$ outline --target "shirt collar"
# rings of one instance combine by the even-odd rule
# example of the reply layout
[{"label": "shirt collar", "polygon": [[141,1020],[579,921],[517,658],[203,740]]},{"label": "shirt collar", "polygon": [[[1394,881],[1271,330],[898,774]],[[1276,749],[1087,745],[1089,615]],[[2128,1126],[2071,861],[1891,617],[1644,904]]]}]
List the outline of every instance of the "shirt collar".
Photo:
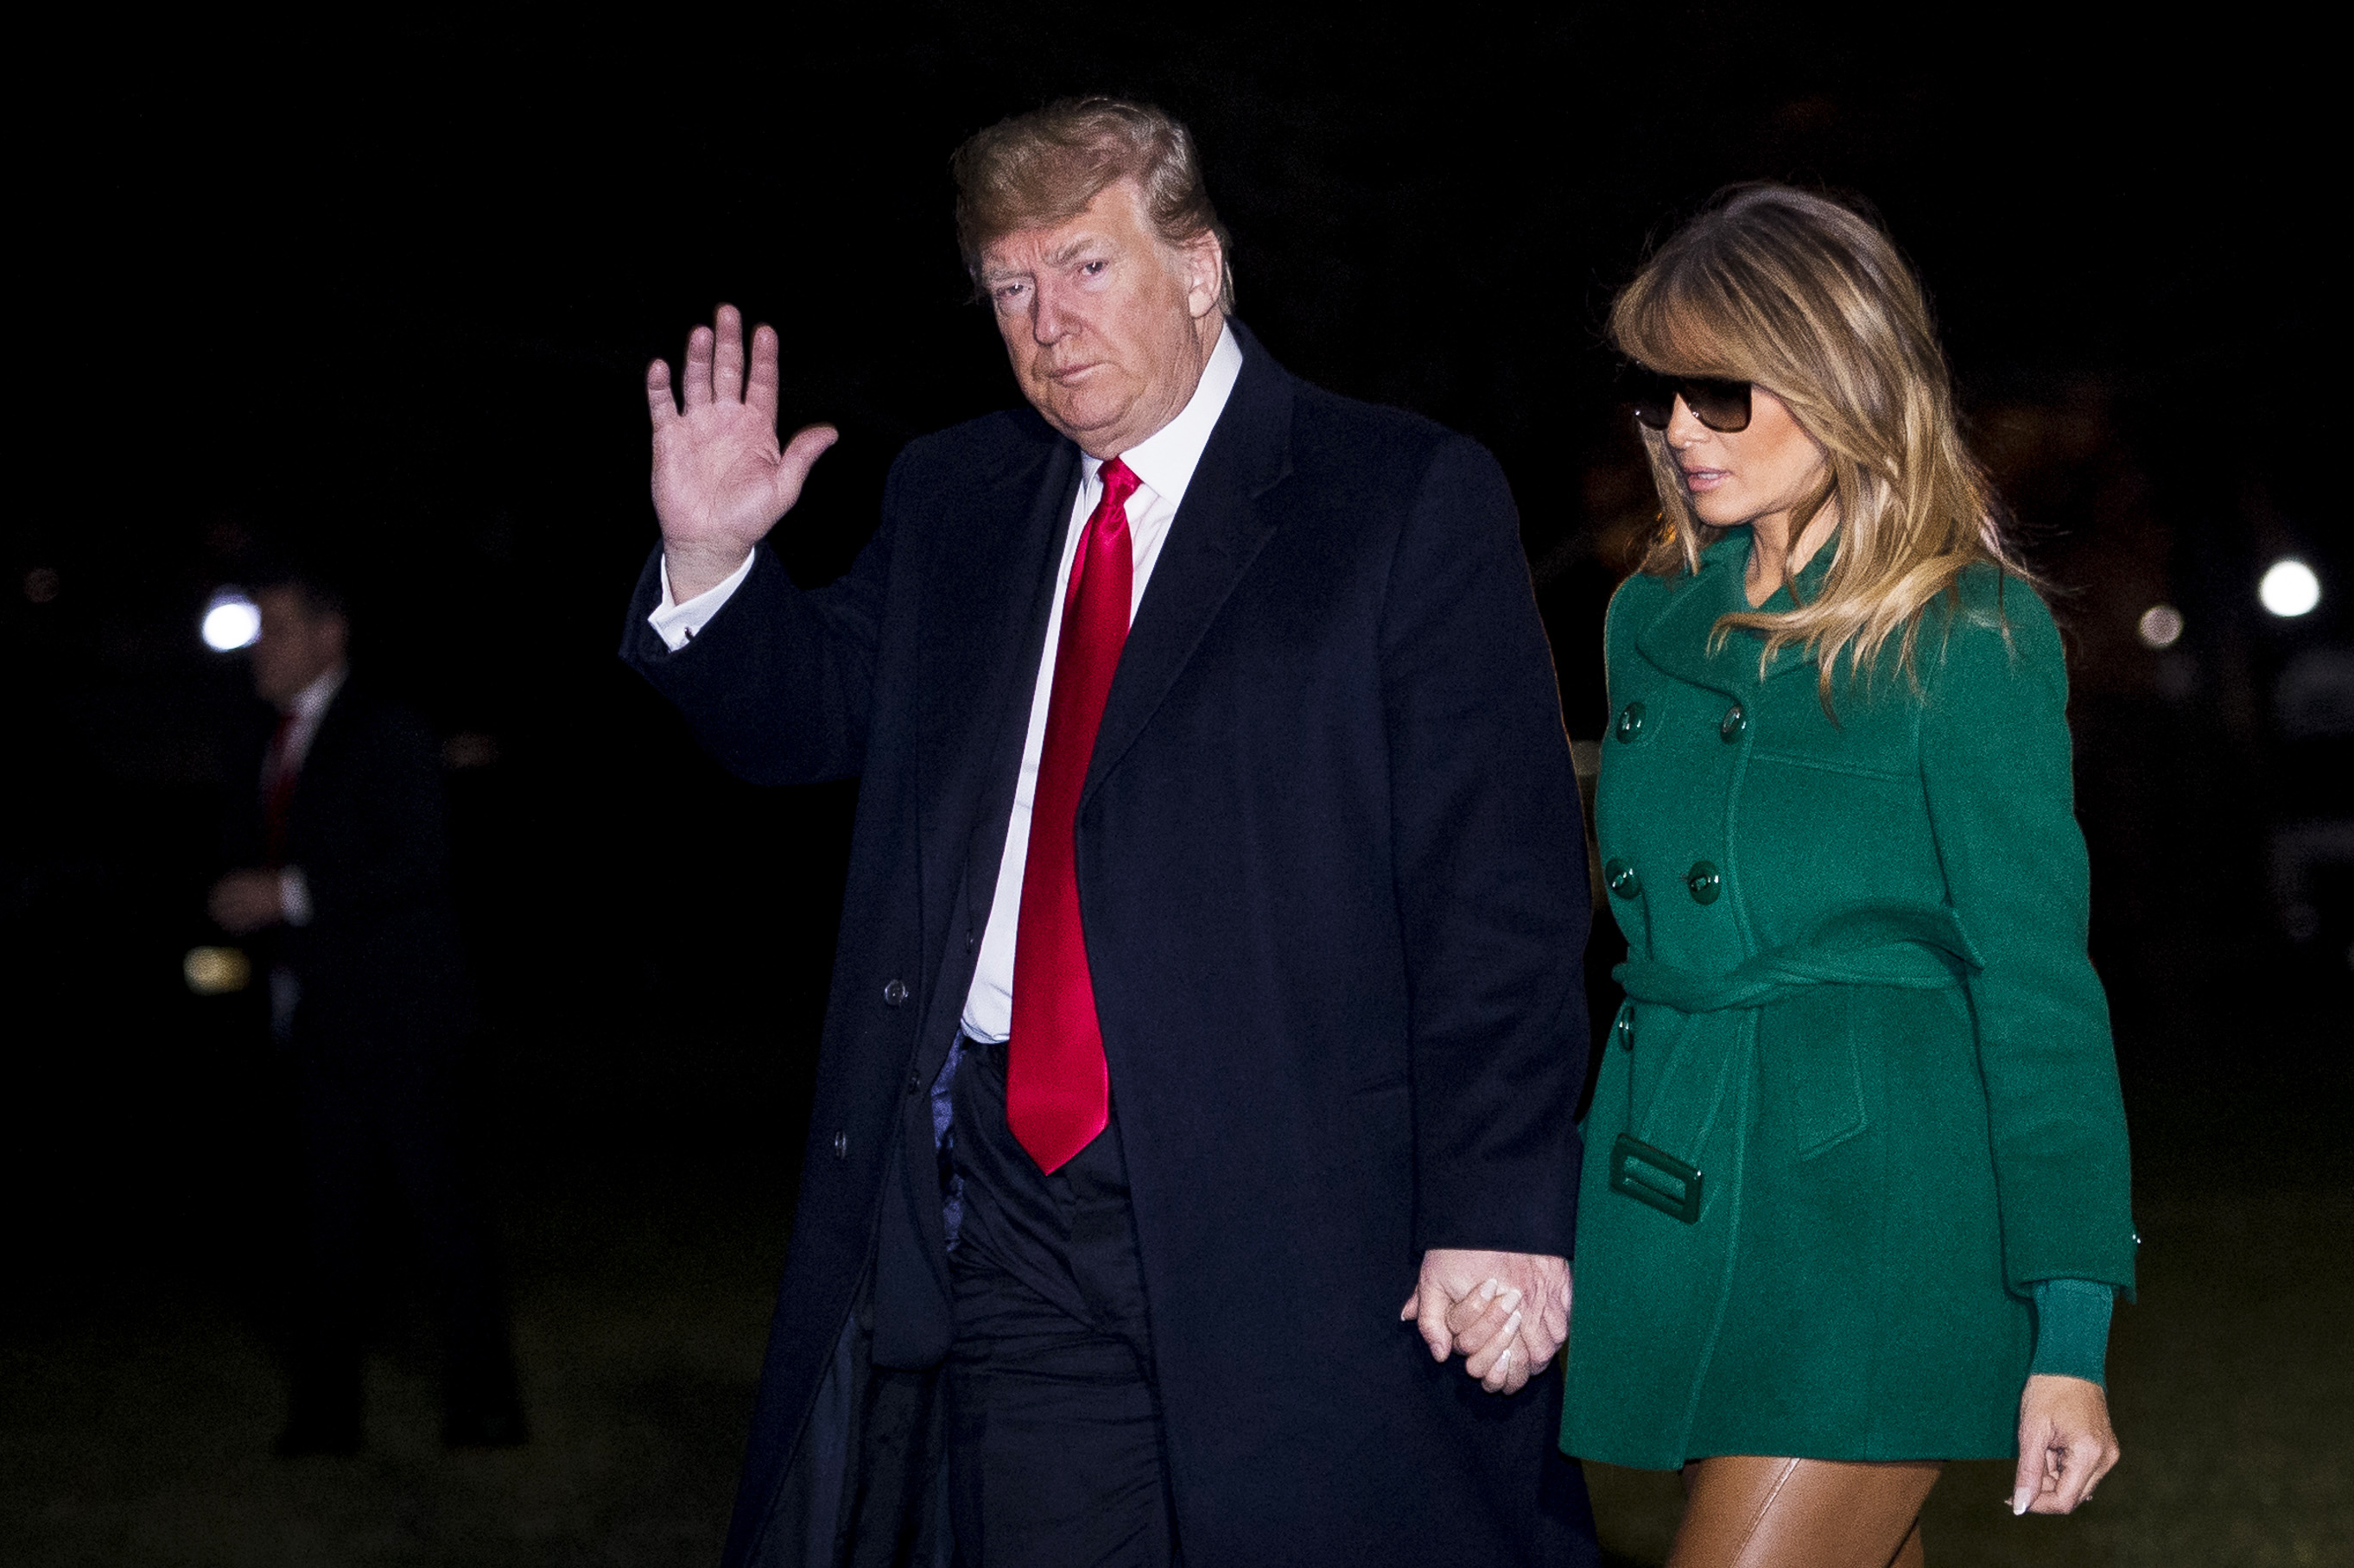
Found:
[{"label": "shirt collar", "polygon": [[[1142,484],[1172,509],[1180,503],[1239,376],[1244,357],[1230,325],[1222,325],[1220,336],[1188,403],[1166,426],[1119,456]],[[1087,458],[1086,473],[1090,482],[1096,482],[1102,460]]]},{"label": "shirt collar", "polygon": [[344,683],[348,673],[348,666],[339,662],[316,678],[295,695],[287,712],[301,724],[315,725]]}]

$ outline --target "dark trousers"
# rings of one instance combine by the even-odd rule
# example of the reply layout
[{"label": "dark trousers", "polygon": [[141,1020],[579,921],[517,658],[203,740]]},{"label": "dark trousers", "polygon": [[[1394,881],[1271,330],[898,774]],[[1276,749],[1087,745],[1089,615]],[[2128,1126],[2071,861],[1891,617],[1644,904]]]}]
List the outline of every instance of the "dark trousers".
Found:
[{"label": "dark trousers", "polygon": [[401,1210],[416,1229],[441,1332],[444,1359],[444,1437],[457,1443],[514,1441],[523,1435],[506,1321],[485,1220],[461,1156],[447,1074],[415,1059],[350,1065],[317,1054],[302,1063],[298,1094],[306,1182],[308,1272],[296,1345],[290,1434],[329,1444],[358,1436],[369,1225],[374,1196],[387,1177]]},{"label": "dark trousers", "polygon": [[1005,1047],[966,1041],[953,1089],[953,1167],[962,1189],[959,1241],[951,1255],[957,1327],[948,1369],[948,1459],[958,1563],[964,1568],[1166,1567],[1179,1559],[1140,1264],[1117,1120],[1056,1172],[1043,1173],[1009,1131],[1005,1113]]}]

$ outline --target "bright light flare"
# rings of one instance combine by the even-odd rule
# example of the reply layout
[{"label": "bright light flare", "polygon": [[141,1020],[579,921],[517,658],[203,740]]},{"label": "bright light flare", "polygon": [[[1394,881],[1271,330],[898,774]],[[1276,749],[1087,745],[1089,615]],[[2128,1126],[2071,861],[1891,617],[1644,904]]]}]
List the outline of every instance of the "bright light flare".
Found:
[{"label": "bright light flare", "polygon": [[256,603],[239,588],[225,587],[215,593],[208,602],[200,625],[204,643],[216,652],[228,652],[250,646],[259,638],[260,623]]},{"label": "bright light flare", "polygon": [[183,976],[190,991],[206,996],[235,993],[243,991],[251,980],[251,966],[248,956],[239,948],[223,947],[200,947],[190,949],[184,959]]},{"label": "bright light flare", "polygon": [[2175,607],[2161,603],[2146,610],[2137,620],[2137,632],[2144,644],[2154,650],[2163,650],[2173,646],[2180,638],[2185,629],[2184,618]]},{"label": "bright light flare", "polygon": [[2306,614],[2316,608],[2321,596],[2320,583],[2314,570],[2303,561],[2291,557],[2276,561],[2264,572],[2259,585],[2259,599],[2266,610],[2278,617],[2294,618]]}]

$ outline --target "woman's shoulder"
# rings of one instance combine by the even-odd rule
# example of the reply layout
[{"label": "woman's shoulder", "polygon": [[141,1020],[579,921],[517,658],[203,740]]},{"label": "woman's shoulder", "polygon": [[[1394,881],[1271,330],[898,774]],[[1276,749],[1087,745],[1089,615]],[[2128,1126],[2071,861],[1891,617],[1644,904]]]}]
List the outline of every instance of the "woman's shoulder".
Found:
[{"label": "woman's shoulder", "polygon": [[1974,684],[2032,680],[2065,682],[2064,656],[2056,622],[2043,596],[2031,583],[1991,563],[1980,562],[1965,568],[1948,594],[1941,595],[1924,613],[1916,652],[1933,685]]}]

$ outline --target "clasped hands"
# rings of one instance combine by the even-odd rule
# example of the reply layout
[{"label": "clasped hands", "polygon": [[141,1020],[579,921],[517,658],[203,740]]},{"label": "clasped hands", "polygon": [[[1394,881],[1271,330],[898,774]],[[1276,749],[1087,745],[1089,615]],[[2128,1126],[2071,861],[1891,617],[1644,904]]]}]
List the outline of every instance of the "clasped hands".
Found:
[{"label": "clasped hands", "polygon": [[1560,1256],[1462,1249],[1432,1249],[1425,1254],[1417,1286],[1401,1308],[1400,1320],[1414,1322],[1437,1361],[1462,1353],[1467,1372],[1490,1393],[1514,1393],[1554,1356],[1567,1338],[1572,1287],[1570,1266]]}]

